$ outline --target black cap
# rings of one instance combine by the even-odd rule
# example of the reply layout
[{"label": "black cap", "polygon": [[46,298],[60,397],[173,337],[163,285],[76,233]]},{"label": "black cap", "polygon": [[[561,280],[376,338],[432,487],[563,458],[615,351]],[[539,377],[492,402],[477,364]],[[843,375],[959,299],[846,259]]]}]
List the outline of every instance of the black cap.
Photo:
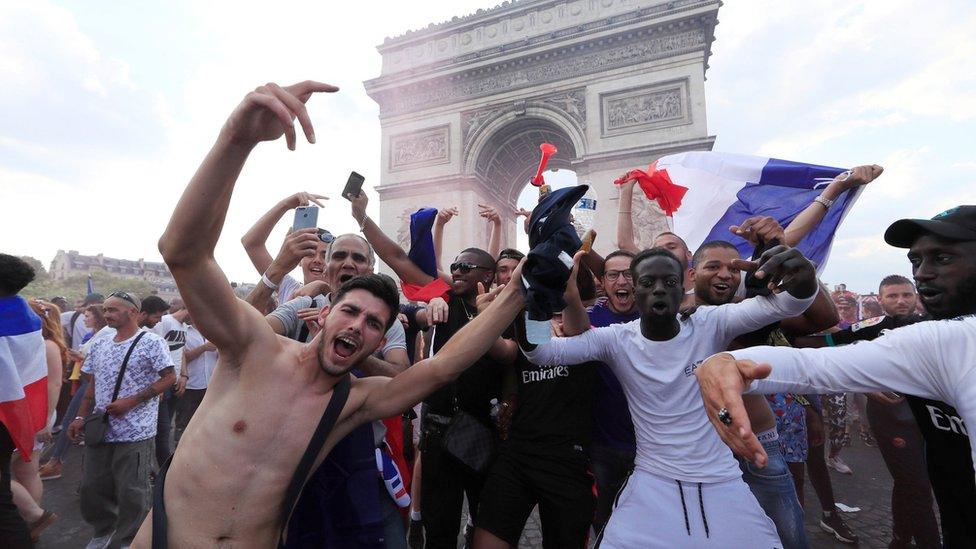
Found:
[{"label": "black cap", "polygon": [[104,301],[104,296],[99,293],[91,293],[84,298],[83,305],[87,306],[89,305],[101,303]]},{"label": "black cap", "polygon": [[936,215],[931,220],[917,219],[904,219],[894,222],[886,231],[884,237],[886,242],[894,247],[905,248],[910,248],[918,237],[929,234],[950,240],[963,241],[976,241],[976,205],[962,205],[950,209]]}]

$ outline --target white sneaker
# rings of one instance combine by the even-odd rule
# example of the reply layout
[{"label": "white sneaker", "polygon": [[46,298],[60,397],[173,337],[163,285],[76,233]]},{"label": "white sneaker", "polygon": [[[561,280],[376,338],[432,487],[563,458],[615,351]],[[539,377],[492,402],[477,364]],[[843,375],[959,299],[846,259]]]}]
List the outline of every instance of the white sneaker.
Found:
[{"label": "white sneaker", "polygon": [[826,465],[839,473],[844,474],[852,475],[853,473],[852,469],[845,463],[844,463],[839,456],[835,457],[829,457],[829,455],[826,459]]},{"label": "white sneaker", "polygon": [[115,532],[113,532],[105,536],[99,537],[94,537],[90,540],[86,546],[86,549],[105,549],[110,543],[111,539]]}]

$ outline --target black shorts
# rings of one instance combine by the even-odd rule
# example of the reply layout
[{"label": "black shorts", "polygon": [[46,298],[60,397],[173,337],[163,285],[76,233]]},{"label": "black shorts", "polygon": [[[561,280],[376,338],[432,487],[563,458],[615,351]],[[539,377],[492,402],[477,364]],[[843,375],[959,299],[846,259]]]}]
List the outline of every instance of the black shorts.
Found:
[{"label": "black shorts", "polygon": [[482,491],[476,526],[517,547],[524,525],[536,504],[539,508],[544,548],[586,548],[588,530],[593,518],[595,499],[593,491],[593,479],[588,470],[585,454],[576,450],[562,455],[538,456],[503,448],[496,457]]}]

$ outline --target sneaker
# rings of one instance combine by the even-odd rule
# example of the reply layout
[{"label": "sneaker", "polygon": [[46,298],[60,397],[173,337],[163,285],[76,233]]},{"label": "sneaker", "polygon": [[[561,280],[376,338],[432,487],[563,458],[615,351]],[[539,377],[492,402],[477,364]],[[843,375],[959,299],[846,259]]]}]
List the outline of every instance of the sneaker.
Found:
[{"label": "sneaker", "polygon": [[103,536],[97,537],[93,537],[87,544],[85,549],[103,549],[107,548],[111,540],[112,536],[114,536],[115,532],[111,532],[110,534]]},{"label": "sneaker", "polygon": [[51,460],[42,465],[39,469],[38,473],[42,481],[45,480],[54,480],[62,477],[62,463]]},{"label": "sneaker", "polygon": [[875,440],[871,432],[866,430],[860,430],[860,437],[862,441],[866,446],[871,447],[876,447],[877,445]]},{"label": "sneaker", "polygon": [[844,543],[857,544],[859,540],[857,535],[854,534],[850,528],[842,518],[835,510],[828,515],[823,516],[819,526],[825,531],[834,535],[837,540]]},{"label": "sneaker", "polygon": [[825,461],[827,466],[833,469],[839,473],[844,474],[852,475],[853,473],[852,469],[845,463],[844,463],[839,456],[835,457],[830,457],[828,456]]},{"label": "sneaker", "polygon": [[425,540],[422,521],[410,519],[407,541],[409,549],[423,549],[425,544]]}]

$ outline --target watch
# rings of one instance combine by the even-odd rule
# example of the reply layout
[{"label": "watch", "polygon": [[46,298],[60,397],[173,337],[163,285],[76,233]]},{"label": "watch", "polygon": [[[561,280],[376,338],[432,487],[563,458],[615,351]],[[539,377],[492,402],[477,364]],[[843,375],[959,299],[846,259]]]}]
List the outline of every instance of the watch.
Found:
[{"label": "watch", "polygon": [[825,198],[822,195],[815,197],[814,202],[820,203],[822,205],[828,210],[831,208],[835,201]]}]

